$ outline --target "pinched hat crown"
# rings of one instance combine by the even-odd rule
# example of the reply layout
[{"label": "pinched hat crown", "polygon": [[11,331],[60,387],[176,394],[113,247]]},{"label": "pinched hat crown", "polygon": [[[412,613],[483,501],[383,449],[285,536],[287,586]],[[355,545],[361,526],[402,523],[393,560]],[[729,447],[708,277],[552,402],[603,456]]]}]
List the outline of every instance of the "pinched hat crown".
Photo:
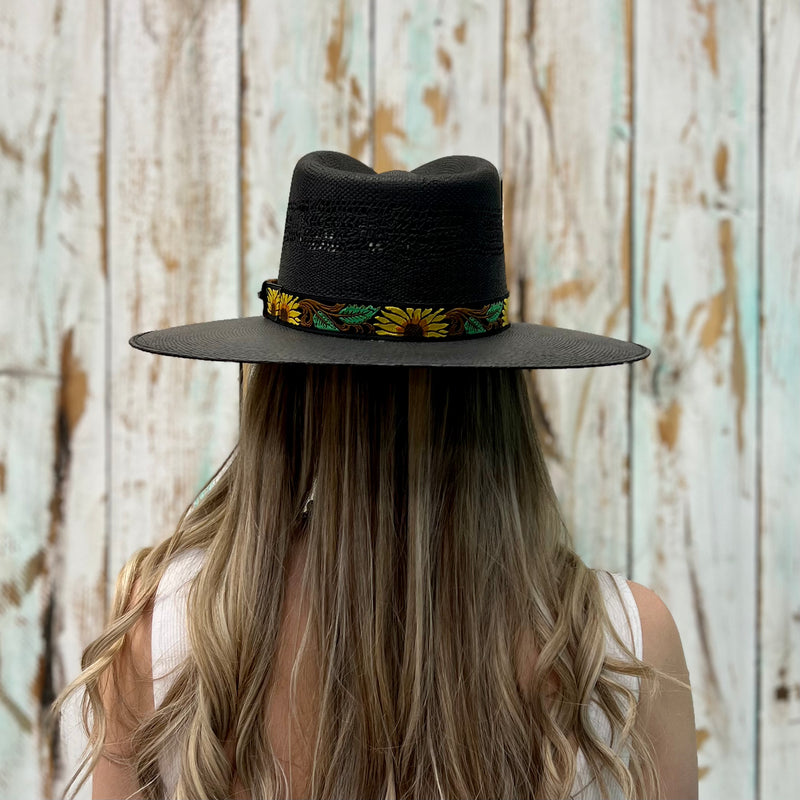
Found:
[{"label": "pinched hat crown", "polygon": [[481,158],[464,156],[443,157],[408,172],[395,170],[379,174],[353,157],[340,153],[323,151],[306,154],[295,166],[289,197],[278,278],[264,282],[259,296],[264,300],[264,316],[282,324],[322,333],[359,337],[432,339],[465,338],[498,332],[508,326],[500,178],[493,164]]}]

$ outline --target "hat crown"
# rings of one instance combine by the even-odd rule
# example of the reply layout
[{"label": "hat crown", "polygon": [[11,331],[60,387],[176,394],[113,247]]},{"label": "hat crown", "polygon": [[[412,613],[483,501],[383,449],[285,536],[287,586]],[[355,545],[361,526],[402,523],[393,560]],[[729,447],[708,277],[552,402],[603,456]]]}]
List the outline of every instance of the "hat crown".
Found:
[{"label": "hat crown", "polygon": [[301,158],[295,168],[288,202],[278,281],[284,290],[322,298],[368,301],[381,304],[472,304],[490,302],[507,295],[503,246],[501,183],[498,172],[488,160],[469,156],[449,156],[432,161],[410,171],[394,170],[380,173],[347,154],[319,150]]}]

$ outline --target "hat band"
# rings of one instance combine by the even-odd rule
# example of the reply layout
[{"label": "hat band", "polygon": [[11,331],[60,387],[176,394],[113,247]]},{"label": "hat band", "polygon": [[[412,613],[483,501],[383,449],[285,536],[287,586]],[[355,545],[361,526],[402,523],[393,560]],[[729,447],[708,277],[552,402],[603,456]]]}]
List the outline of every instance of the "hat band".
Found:
[{"label": "hat band", "polygon": [[334,301],[286,291],[273,279],[264,281],[258,295],[264,302],[263,316],[283,325],[313,332],[356,338],[422,340],[463,339],[495,334],[509,327],[508,312],[508,292],[495,300],[478,305],[432,308],[386,305],[360,301]]}]

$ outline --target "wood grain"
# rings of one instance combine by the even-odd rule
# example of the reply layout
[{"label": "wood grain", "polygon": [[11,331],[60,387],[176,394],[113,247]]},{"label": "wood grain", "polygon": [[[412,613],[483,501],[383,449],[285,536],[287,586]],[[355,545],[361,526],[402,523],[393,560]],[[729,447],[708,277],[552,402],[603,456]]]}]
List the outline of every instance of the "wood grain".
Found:
[{"label": "wood grain", "polygon": [[0,82],[6,101],[0,121],[0,256],[5,284],[0,347],[0,796],[56,797],[72,752],[42,738],[41,713],[56,692],[79,671],[80,650],[101,631],[117,570],[134,550],[170,535],[181,511],[231,448],[237,432],[238,366],[147,355],[127,345],[135,332],[210,319],[261,314],[260,282],[277,275],[289,183],[296,158],[314,149],[340,149],[382,170],[413,167],[452,152],[484,156],[503,172],[508,285],[512,319],[580,329],[644,343],[654,352],[632,366],[536,372],[538,422],[551,474],[578,551],[589,564],[625,573],[661,593],[679,625],[694,689],[702,798],[790,798],[800,781],[800,512],[794,498],[800,488],[800,339],[797,322],[800,299],[800,45],[800,10],[794,0],[678,0],[674,3],[595,0],[573,5],[552,0],[259,3],[252,0],[105,3],[8,0],[0,11]]},{"label": "wood grain", "polygon": [[0,218],[0,252],[4,281],[2,321],[0,327],[0,403],[3,430],[0,442],[0,795],[12,797],[52,797],[59,783],[59,743],[44,736],[43,716],[54,695],[77,671],[87,635],[100,627],[104,615],[106,482],[105,437],[105,275],[103,215],[103,79],[104,17],[95,4],[79,2],[6,3],[0,13],[0,84],[6,101],[0,124],[0,185],[3,197]]},{"label": "wood grain", "polygon": [[764,101],[763,248],[761,397],[762,401],[761,466],[760,684],[759,797],[787,797],[800,786],[800,582],[800,509],[796,500],[800,469],[800,422],[798,411],[800,392],[800,329],[797,324],[800,301],[800,129],[800,6],[788,0],[767,0],[764,9]]},{"label": "wood grain", "polygon": [[264,280],[277,277],[288,196],[293,169],[300,156],[315,150],[338,150],[371,164],[370,113],[371,58],[370,47],[370,0],[340,0],[336,3],[315,0],[307,3],[271,4],[248,2],[243,12],[242,51],[243,86],[241,131],[242,141],[242,201],[241,234],[243,245],[242,308],[245,316],[262,314],[263,305],[257,294]]},{"label": "wood grain", "polygon": [[[507,4],[505,52],[504,178],[507,267],[513,317],[528,322],[585,330],[621,339],[629,338],[631,200],[630,196],[632,48],[631,5],[623,1],[575,4],[513,0]],[[642,369],[639,363],[586,370],[541,370],[534,372],[540,404],[539,427],[553,481],[578,551],[588,564],[624,573],[627,569],[629,474],[628,409],[628,371]]]},{"label": "wood grain", "polygon": [[500,168],[501,146],[500,94],[502,83],[501,4],[494,2],[468,2],[464,0],[440,0],[425,3],[402,0],[394,3],[375,3],[375,169],[380,172],[395,168],[411,169],[436,158],[454,154],[466,154],[484,157]]},{"label": "wood grain", "polygon": [[755,732],[756,596],[756,392],[758,377],[758,7],[755,0],[733,4],[687,0],[672,4],[636,4],[635,93],[634,338],[653,344],[653,354],[635,374],[633,401],[634,449],[632,458],[634,579],[659,592],[673,614],[682,637],[693,688],[698,742],[701,798],[752,798],[756,792]]},{"label": "wood grain", "polygon": [[111,523],[108,564],[112,579],[136,548],[161,541],[173,532],[181,512],[233,447],[238,425],[238,365],[151,355],[131,348],[127,339],[136,332],[239,315],[239,252],[237,214],[238,174],[238,2],[232,1],[164,3],[144,1],[110,5],[109,35],[109,231],[111,402]]}]

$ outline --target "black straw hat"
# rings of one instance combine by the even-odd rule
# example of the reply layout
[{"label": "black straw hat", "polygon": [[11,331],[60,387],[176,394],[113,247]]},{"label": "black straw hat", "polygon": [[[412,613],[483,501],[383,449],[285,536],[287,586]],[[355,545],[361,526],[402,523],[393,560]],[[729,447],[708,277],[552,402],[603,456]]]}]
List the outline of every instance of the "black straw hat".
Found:
[{"label": "black straw hat", "polygon": [[129,341],[133,347],[156,354],[217,361],[440,366],[476,366],[530,368],[563,368],[614,365],[645,359],[651,351],[642,345],[596,334],[526,322],[509,323],[503,242],[501,183],[496,167],[481,157],[446,156],[409,171],[396,170],[380,173],[343,153],[321,151],[304,155],[295,166],[289,198],[278,277],[264,281],[258,295],[263,301],[262,316],[203,322],[136,334]]}]

